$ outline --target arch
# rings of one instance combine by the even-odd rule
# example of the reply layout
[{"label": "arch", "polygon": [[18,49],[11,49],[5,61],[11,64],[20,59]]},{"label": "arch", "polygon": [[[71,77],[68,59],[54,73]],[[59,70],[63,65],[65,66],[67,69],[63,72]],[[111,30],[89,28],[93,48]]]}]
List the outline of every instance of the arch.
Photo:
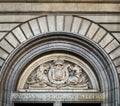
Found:
[{"label": "arch", "polygon": [[[83,60],[88,62],[94,70],[97,70],[95,72],[98,77],[99,81],[101,81],[101,91],[104,92],[105,98],[104,104],[106,105],[109,104],[110,106],[115,105],[119,105],[119,88],[118,75],[114,65],[113,62],[119,56],[118,51],[119,53],[119,42],[106,30],[99,25],[89,20],[76,16],[65,16],[63,15],[59,16],[55,15],[47,16],[48,15],[40,17],[28,21],[23,24],[22,24],[15,28],[11,31],[0,41],[1,49],[1,64],[2,68],[0,74],[0,81],[2,86],[0,91],[5,93],[0,96],[3,100],[5,102],[1,104],[4,106],[11,104],[10,98],[10,94],[8,97],[7,95],[12,93],[15,89],[12,88],[16,86],[17,77],[21,74],[21,73],[24,68],[25,65],[29,64],[29,62],[35,59],[39,55],[57,50],[61,52],[66,52],[71,53],[83,59]],[[108,94],[109,95],[108,102],[107,100]],[[115,96],[113,98],[109,97],[111,96]],[[67,42],[65,43],[65,45],[63,41]],[[56,42],[53,41],[55,40]]]},{"label": "arch", "polygon": [[0,60],[0,66],[2,66],[5,61],[12,51],[18,46],[24,42],[35,36],[38,36],[45,33],[54,32],[66,32],[78,34],[81,36],[84,36],[94,41],[98,44],[104,49],[114,62],[116,66],[120,66],[115,62],[118,60],[115,59],[120,56],[119,55],[118,53],[120,49],[119,45],[120,43],[113,35],[100,25],[94,22],[83,17],[81,17],[74,15],[43,15],[45,16],[38,17],[27,21],[21,24],[14,28],[3,37],[0,41],[0,53],[1,51]]}]

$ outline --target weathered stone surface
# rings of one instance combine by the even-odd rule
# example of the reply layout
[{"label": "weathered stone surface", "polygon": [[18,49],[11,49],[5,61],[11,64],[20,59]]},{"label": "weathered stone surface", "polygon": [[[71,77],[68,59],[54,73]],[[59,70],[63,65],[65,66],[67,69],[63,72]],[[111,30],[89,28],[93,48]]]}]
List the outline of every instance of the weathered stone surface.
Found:
[{"label": "weathered stone surface", "polygon": [[[65,3],[63,2],[67,3],[65,2],[70,3],[68,2],[72,3],[70,2],[77,3],[85,3],[83,2],[87,3],[86,2],[91,3],[95,2],[93,3],[99,3],[97,2],[102,3],[100,2],[105,3],[110,3],[113,1],[111,0],[99,0],[101,1],[97,0],[84,0],[86,1],[82,0],[57,0],[53,1],[55,0],[27,0],[27,2],[33,2],[34,1],[34,3],[38,2],[39,3],[44,3],[45,1],[45,3],[49,1],[49,3],[55,3],[53,2],[58,3]],[[4,0],[4,3],[5,2],[9,3],[11,1],[11,3],[16,2],[24,3],[26,1],[20,0]],[[118,3],[118,0],[114,0],[114,3]],[[0,0],[1,1],[3,1],[3,0]]]},{"label": "weathered stone surface", "polygon": [[[79,31],[80,26],[81,22],[81,19],[76,17],[73,18],[73,23],[72,27],[71,32],[76,33],[80,32]],[[69,20],[69,19],[68,18],[68,20]]]},{"label": "weathered stone surface", "polygon": [[12,33],[10,33],[5,37],[10,43],[10,44],[14,46],[15,47],[19,45],[19,44],[18,40],[14,37]]},{"label": "weathered stone surface", "polygon": [[[5,39],[2,40],[0,41],[2,42],[1,44],[7,45],[5,40],[6,38],[8,41],[10,47],[12,44],[15,48],[16,47],[20,44],[18,42],[22,43],[23,41],[28,40],[26,39],[32,36],[32,33],[31,31],[30,33],[32,26],[35,33],[33,34],[42,33],[46,33],[50,31],[60,31],[58,32],[64,31],[68,31],[70,34],[70,28],[73,33],[77,33],[79,28],[79,23],[81,23],[80,30],[80,32],[79,33],[83,35],[89,34],[90,35],[86,35],[90,38],[94,38],[90,40],[92,40],[101,45],[101,46],[104,50],[102,51],[100,48],[94,49],[96,50],[100,49],[100,56],[96,54],[99,52],[92,51],[93,49],[90,50],[93,52],[95,52],[95,55],[94,53],[92,54],[91,52],[87,53],[88,57],[90,56],[89,53],[96,57],[100,62],[102,64],[99,64],[99,61],[97,64],[93,62],[94,63],[89,63],[94,66],[95,66],[95,69],[97,69],[97,66],[96,65],[100,66],[100,71],[98,69],[97,75],[100,75],[101,78],[102,79],[103,78],[107,79],[99,82],[103,82],[103,91],[101,90],[103,93],[104,94],[105,92],[105,100],[104,102],[106,106],[108,102],[108,95],[114,94],[116,98],[116,99],[118,99],[114,91],[115,89],[113,88],[118,88],[118,85],[116,79],[117,74],[116,71],[114,73],[114,68],[108,70],[108,68],[110,64],[108,64],[109,58],[106,60],[107,62],[104,61],[103,58],[101,58],[102,54],[103,53],[103,56],[105,52],[102,52],[105,50],[109,55],[110,52],[110,56],[113,61],[114,58],[114,64],[117,66],[116,69],[119,67],[119,59],[118,59],[120,56],[119,52],[120,50],[119,44],[114,37],[111,36],[113,35],[109,35],[108,32],[100,28],[96,34],[96,32],[99,26],[93,22],[88,20],[84,20],[84,18],[80,18],[80,20],[74,16],[67,16],[67,19],[66,16],[59,15],[55,17],[56,19],[55,21],[54,16],[54,15],[48,18],[47,16],[43,17],[37,18],[31,21],[30,25],[31,27],[26,23],[25,26],[21,26],[17,28],[13,31],[14,35],[6,35]],[[79,39],[75,40],[74,38],[74,42],[72,42],[72,37],[74,37],[73,35],[70,39],[67,39],[69,36],[65,36],[66,38],[67,40],[66,40],[69,46],[64,49],[75,50],[75,49],[70,49],[73,48],[73,45],[78,47],[80,50],[79,46],[82,42],[78,43]],[[5,58],[9,55],[5,51],[1,49],[0,52],[1,59],[0,62],[1,65],[3,61],[1,61],[2,60],[7,59]],[[52,72],[55,68],[55,66],[53,66],[50,71],[51,71],[49,78],[54,77]],[[58,73],[56,81],[58,84],[60,80],[62,81],[64,81],[60,79],[62,75],[60,76]],[[22,64],[22,60],[16,68],[16,72],[18,68]],[[12,70],[10,70],[11,72],[6,74],[10,74],[15,77],[15,73],[12,74]],[[26,59],[27,56],[22,58],[23,55],[22,53],[19,55],[22,55],[21,57],[22,59]],[[28,58],[31,59],[33,59],[29,57],[31,56],[33,52],[31,50],[31,53]],[[57,46],[60,47],[66,45],[66,44],[62,43],[64,44]],[[44,47],[48,47],[50,49],[50,44]],[[115,98],[111,98],[110,101],[111,99],[112,103]],[[113,75],[114,76],[109,76],[109,72]],[[55,43],[54,45],[53,43],[53,50],[55,46],[56,47]],[[9,99],[7,95],[5,99]],[[86,38],[85,36],[83,41],[84,42]],[[73,17],[74,17],[73,24],[72,21]],[[109,89],[110,91],[112,88],[112,90],[109,94]],[[27,35],[29,32],[31,35]],[[26,53],[28,55],[30,51]],[[105,62],[105,64],[101,62],[103,61]],[[31,67],[29,70],[30,73],[31,69]],[[79,11],[79,7],[74,7],[77,8],[78,8]],[[74,53],[75,53],[74,51],[70,51]],[[99,60],[97,57],[97,56],[100,58]],[[73,77],[74,77],[74,75],[70,75]],[[70,19],[69,21],[69,17],[71,17]],[[52,27],[52,23],[53,21],[53,25]],[[32,42],[30,43],[34,43],[36,42]],[[81,53],[79,52],[78,52],[76,51],[77,53]],[[41,64],[38,62],[39,65],[38,66]],[[112,64],[111,62],[111,66],[112,68]],[[25,76],[22,80],[24,80]],[[111,81],[115,81],[115,83],[113,82]],[[6,50],[7,51],[9,49],[6,49]],[[51,42],[54,43],[54,42],[55,41]],[[97,45],[98,44],[94,45],[97,46]],[[27,61],[26,63],[29,61],[25,60]],[[71,64],[71,65],[75,66],[72,64]],[[29,73],[25,74],[28,75],[28,74]],[[63,75],[63,76],[67,76],[65,75]],[[103,77],[101,76],[102,74],[103,76]],[[11,86],[12,85],[8,86],[11,87]],[[16,40],[18,39],[19,41]],[[91,47],[93,46],[88,46]],[[49,49],[44,49],[47,50]],[[89,49],[84,49],[87,50]],[[85,53],[88,51],[84,52]],[[93,60],[88,60],[91,61]],[[107,63],[107,68],[106,66]],[[109,86],[112,85],[114,86]],[[73,89],[72,92],[74,91]],[[9,93],[8,94],[10,97]],[[114,106],[115,102],[113,105]],[[40,28],[39,26],[40,24]],[[22,31],[21,29],[22,27]],[[24,34],[25,32],[25,36]],[[95,33],[95,37],[94,35]],[[100,44],[99,42],[100,40]],[[115,73],[115,77],[114,75]]]},{"label": "weathered stone surface", "polygon": [[118,67],[117,70],[118,74],[120,74],[120,67]]},{"label": "weathered stone surface", "polygon": [[4,37],[7,32],[0,32],[0,40]]},{"label": "weathered stone surface", "polygon": [[2,65],[4,61],[5,60],[0,59],[0,66],[2,66]]},{"label": "weathered stone surface", "polygon": [[119,66],[120,64],[120,57],[116,59],[112,62],[114,62],[115,66]]},{"label": "weathered stone surface", "polygon": [[101,41],[99,44],[101,47],[105,47],[107,44],[113,40],[113,37],[109,34],[107,34]]},{"label": "weathered stone surface", "polygon": [[[83,102],[87,103],[88,102],[100,102],[102,106],[120,106],[120,85],[118,81],[117,76],[116,69],[120,79],[120,0],[4,0],[0,0],[0,41],[2,45],[3,50],[0,47],[0,70],[2,64],[4,60],[9,60],[11,59],[7,57],[9,53],[5,52],[3,49],[7,50],[11,51],[11,45],[14,49],[19,49],[19,46],[22,45],[23,41],[30,40],[27,38],[33,38],[37,35],[44,33],[48,33],[54,31],[59,31],[59,32],[63,31],[71,33],[76,33],[78,32],[80,20],[84,20],[85,24],[81,24],[81,28],[79,34],[83,35],[87,34],[84,38],[87,36],[92,40],[96,42],[95,46],[100,44],[101,48],[98,47],[96,50],[103,48],[103,52],[100,52],[100,56],[98,55],[99,53],[93,49],[88,48],[90,51],[87,56],[86,61],[88,64],[87,59],[89,59],[89,54],[95,55],[95,58],[99,57],[98,62],[93,63],[94,59],[89,62],[94,69],[95,74],[99,80],[100,92],[93,92],[90,94],[86,93],[78,93],[80,92],[75,93],[75,90],[70,90],[73,92],[65,93],[69,90],[63,91],[60,95],[59,90],[55,94],[51,89],[51,93],[45,93],[46,91],[44,89],[44,93],[28,93],[26,89],[24,92],[26,93],[13,93],[13,89],[9,92],[6,90],[10,90],[15,85],[14,80],[17,84],[19,77],[17,76],[21,76],[22,70],[23,68],[26,69],[26,67],[22,67],[25,65],[21,65],[23,61],[18,65],[19,61],[23,59],[24,52],[18,53],[20,57],[16,58],[16,54],[11,60],[17,60],[15,62],[11,61],[12,64],[4,64],[7,68],[3,67],[0,72],[0,76],[2,71],[4,75],[2,78],[0,77],[0,82],[3,82],[2,84],[0,83],[0,106],[10,106],[14,105],[13,101],[27,101],[48,102],[50,99],[54,106],[62,106],[62,102]],[[41,19],[41,23],[35,21],[33,25],[33,33],[32,31],[27,23],[32,18],[39,19],[35,17],[42,16],[47,16],[42,18]],[[21,22],[25,22],[26,24],[22,25],[16,32],[14,32],[15,36],[11,33],[4,38],[4,35],[18,24],[21,24]],[[66,41],[69,43],[67,50],[72,50],[72,45],[76,46],[80,46],[82,42],[78,42],[78,44],[74,45],[79,39],[75,41],[74,37],[74,42],[72,42],[72,37],[70,38],[71,42]],[[27,66],[29,62],[26,60],[33,60],[37,58],[36,54],[34,59],[30,57],[33,52],[27,57],[29,58],[24,58],[27,64],[25,64]],[[112,38],[106,34],[110,31],[114,31]],[[73,20],[73,25],[71,20],[77,15],[82,18]],[[76,52],[70,51],[74,53],[71,55],[78,53],[77,57],[81,57],[76,49]],[[106,61],[105,63],[105,59],[101,58],[102,55],[107,55]],[[56,15],[61,16],[60,18],[55,20],[54,17]],[[30,51],[27,52],[26,48],[21,48],[26,50],[25,54],[26,53],[28,55]],[[102,27],[97,25],[98,24],[102,25],[106,30],[102,29]],[[112,63],[113,62],[115,64],[116,71]],[[13,71],[15,64],[17,69]],[[98,27],[101,29],[96,33]],[[48,18],[47,15],[54,15]],[[63,14],[66,15],[64,21],[64,16],[62,17]],[[30,49],[32,50],[36,49],[31,47]],[[112,62],[109,61],[111,56]],[[65,46],[66,42],[61,46]],[[53,44],[53,48],[57,46]],[[71,3],[65,3],[65,1],[69,2]],[[51,47],[48,49],[52,51]],[[58,1],[62,1],[59,4]],[[88,18],[85,21],[84,18]],[[94,21],[96,24],[94,27]],[[34,41],[30,44],[35,43]],[[50,45],[48,43],[48,48]],[[37,54],[38,51],[34,53]],[[54,52],[59,52],[58,50]],[[1,79],[6,79],[2,81]],[[9,61],[4,62],[8,63]],[[96,71],[98,68],[98,72]],[[14,99],[10,98],[13,97]],[[110,69],[112,67],[114,68]],[[31,69],[28,70],[31,71]],[[40,24],[40,29],[39,27]],[[84,52],[85,53],[88,51]],[[12,53],[14,52],[9,52]],[[75,75],[70,75],[73,76]]]},{"label": "weathered stone surface", "polygon": [[119,57],[120,53],[120,47],[118,48],[111,53],[110,52],[110,57],[113,59],[117,57]]},{"label": "weathered stone surface", "polygon": [[94,36],[93,40],[98,43],[102,38],[103,37],[105,36],[106,32],[104,29],[100,28],[96,35]]},{"label": "weathered stone surface", "polygon": [[3,57],[1,58],[6,59],[9,54],[5,52],[5,51],[0,48],[0,57]]},{"label": "weathered stone surface", "polygon": [[47,17],[48,21],[49,30],[50,32],[55,31],[55,16],[49,16]]},{"label": "weathered stone surface", "polygon": [[114,24],[101,24],[101,26],[102,26],[108,30],[109,31],[120,31],[120,24],[116,24],[118,23]]},{"label": "weathered stone surface", "polygon": [[89,91],[87,90],[94,91],[99,91],[98,81],[97,81],[96,77],[92,71],[92,69],[83,61],[71,55],[60,53],[56,53],[48,55],[47,55],[34,61],[29,65],[28,66],[24,72],[21,76],[19,81],[17,85],[17,91],[28,90],[35,90],[36,93],[36,90],[40,90],[42,92],[45,90],[49,91],[54,90],[65,91],[63,90],[77,91],[83,90],[87,92]]},{"label": "weathered stone surface", "polygon": [[86,36],[89,36],[87,37],[92,38],[97,31],[99,27],[99,26],[93,23],[92,24]]},{"label": "weathered stone surface", "polygon": [[72,24],[72,21],[73,17],[71,16],[65,16],[65,26],[64,30],[68,32],[70,32]]},{"label": "weathered stone surface", "polygon": [[66,7],[66,3],[0,3],[0,11],[51,11],[49,10],[54,11],[99,11],[103,12],[104,11],[108,11],[119,12],[119,8],[120,4],[119,3],[117,4],[118,3],[109,4],[109,5],[106,3],[102,4],[101,2],[101,4],[95,3],[91,3],[89,6],[89,3],[67,3],[67,5]]},{"label": "weathered stone surface", "polygon": [[40,27],[42,33],[48,32],[48,29],[46,17],[41,17],[38,19]]},{"label": "weathered stone surface", "polygon": [[34,34],[35,35],[36,35],[40,34],[40,30],[38,25],[37,20],[31,20],[29,23],[31,27],[32,31]]},{"label": "weathered stone surface", "polygon": [[120,42],[120,33],[112,33],[115,38]]},{"label": "weathered stone surface", "polygon": [[106,52],[109,53],[110,52],[119,46],[120,46],[120,44],[115,40],[113,40],[110,44],[105,47]]},{"label": "weathered stone surface", "polygon": [[[26,90],[24,89],[31,90],[43,90],[45,89],[49,91],[50,90],[67,90],[65,89],[72,90],[86,90],[87,93],[87,90],[96,90],[93,86],[90,80],[88,79],[90,79],[86,73],[83,71],[87,71],[83,69],[83,68],[76,64],[68,60],[66,61],[64,60],[65,58],[59,54],[59,55],[52,60],[48,61],[44,62],[46,63],[41,64],[35,68],[33,72],[31,73],[30,74],[25,82],[24,87],[21,89],[17,89],[20,90]],[[71,72],[69,71],[70,69],[71,71]],[[23,80],[22,83],[24,82]],[[28,73],[27,71],[26,73]],[[21,79],[23,79],[22,77]],[[67,62],[68,61],[70,62]],[[30,79],[32,80],[29,80]]]},{"label": "weathered stone surface", "polygon": [[84,35],[85,35],[88,28],[90,24],[90,22],[86,20],[83,20],[81,24],[81,28],[80,29],[79,34]]},{"label": "weathered stone surface", "polygon": [[17,28],[13,30],[14,35],[15,35],[20,42],[22,42],[26,40],[26,39],[23,33],[19,27],[17,27]]},{"label": "weathered stone surface", "polygon": [[118,21],[119,23],[120,16],[118,15],[106,15],[108,14],[101,15],[91,14],[93,15],[88,14],[84,15],[83,13],[83,15],[81,14],[82,17],[86,18],[98,23],[107,23],[105,24],[113,22],[117,23]]},{"label": "weathered stone surface", "polygon": [[36,101],[40,101],[45,102],[45,101],[50,102],[54,102],[52,101],[56,102],[60,102],[58,103],[54,106],[59,106],[61,105],[61,101],[68,102],[68,100],[72,102],[79,102],[77,101],[82,102],[89,101],[94,102],[92,101],[97,102],[99,102],[104,98],[102,93],[88,93],[90,92],[86,93],[82,92],[83,93],[76,93],[73,91],[74,93],[61,92],[60,93],[58,89],[58,92],[54,92],[54,91],[51,93],[47,92],[41,93],[33,93],[29,92],[29,90],[28,91],[29,93],[28,94],[26,89],[26,93],[12,93],[11,100],[16,101],[16,100],[20,102],[21,101],[25,101],[23,102],[28,101],[33,101],[33,99],[36,103]]},{"label": "weathered stone surface", "polygon": [[57,31],[63,31],[63,26],[64,20],[64,16],[56,16],[56,27]]},{"label": "weathered stone surface", "polygon": [[0,31],[10,31],[11,30],[19,24],[13,23],[9,24],[0,24]]},{"label": "weathered stone surface", "polygon": [[32,15],[26,14],[18,14],[20,15],[16,14],[12,15],[13,14],[7,14],[9,15],[5,14],[7,15],[1,14],[0,17],[0,22],[9,22],[7,23],[11,22],[15,23],[13,22],[19,22],[19,23],[27,21],[30,19],[35,18],[36,16],[40,16],[39,15],[35,15],[31,14]]},{"label": "weathered stone surface", "polygon": [[[89,19],[95,22],[102,23],[100,22],[105,23],[107,23],[105,24],[113,22],[118,23],[119,23],[120,16],[116,14],[114,15],[105,15],[107,14],[101,15],[89,14],[83,13],[85,14],[81,13],[83,14],[80,13],[77,15],[81,14],[79,15],[85,18]],[[9,22],[7,23],[11,22],[15,23],[13,22],[18,22],[19,23],[24,22],[28,20],[36,17],[40,15],[38,14],[34,14],[36,15],[32,14],[18,14],[20,15],[14,14],[15,15],[10,14],[6,15],[8,14],[4,15],[1,14],[0,17],[0,22]],[[69,18],[70,20],[70,17]]]},{"label": "weathered stone surface", "polygon": [[0,43],[0,47],[4,48],[4,50],[5,50],[10,53],[11,53],[14,48],[5,40],[3,39]]},{"label": "weathered stone surface", "polygon": [[32,32],[31,31],[29,25],[28,27],[28,23],[24,23],[26,24],[21,25],[21,27],[26,37],[29,38],[33,36]]}]

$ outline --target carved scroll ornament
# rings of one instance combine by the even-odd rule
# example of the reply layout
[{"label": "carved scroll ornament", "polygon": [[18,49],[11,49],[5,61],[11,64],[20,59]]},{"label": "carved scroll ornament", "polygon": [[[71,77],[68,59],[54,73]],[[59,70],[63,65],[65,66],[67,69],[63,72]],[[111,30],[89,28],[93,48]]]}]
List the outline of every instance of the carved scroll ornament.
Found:
[{"label": "carved scroll ornament", "polygon": [[26,89],[46,89],[44,88],[53,89],[78,89],[76,88],[81,89],[91,89],[91,84],[89,79],[87,75],[81,67],[76,64],[69,61],[63,60],[65,59],[57,58],[55,60],[49,61],[45,63],[42,64],[33,71],[28,78],[24,87]]}]

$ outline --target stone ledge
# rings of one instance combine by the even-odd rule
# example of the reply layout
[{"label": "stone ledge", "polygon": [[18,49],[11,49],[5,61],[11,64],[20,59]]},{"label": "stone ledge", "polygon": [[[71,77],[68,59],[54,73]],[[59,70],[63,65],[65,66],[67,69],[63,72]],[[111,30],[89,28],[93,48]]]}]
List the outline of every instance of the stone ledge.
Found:
[{"label": "stone ledge", "polygon": [[84,11],[91,12],[104,12],[102,13],[106,12],[120,12],[120,11],[119,11],[120,5],[119,3],[113,4],[109,4],[109,5],[106,3],[102,4],[96,3],[90,3],[92,4],[86,3],[67,3],[67,5],[66,7],[66,3],[0,3],[0,12],[32,12],[30,11],[34,12],[37,11],[35,12],[44,11],[49,11],[53,12],[58,11],[70,11],[72,12],[77,11],[81,12],[79,11],[83,12],[81,11],[86,12]]}]

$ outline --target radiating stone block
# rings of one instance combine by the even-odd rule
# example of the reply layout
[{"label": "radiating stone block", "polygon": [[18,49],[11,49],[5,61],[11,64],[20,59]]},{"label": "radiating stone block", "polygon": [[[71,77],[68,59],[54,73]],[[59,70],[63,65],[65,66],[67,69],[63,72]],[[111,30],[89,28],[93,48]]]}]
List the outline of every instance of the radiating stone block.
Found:
[{"label": "radiating stone block", "polygon": [[21,27],[26,37],[29,38],[33,36],[33,35],[29,26],[28,27],[28,23],[24,23],[26,24],[21,25]]},{"label": "radiating stone block", "polygon": [[92,24],[86,36],[89,36],[87,37],[92,38],[97,31],[99,27],[99,26],[93,23]]},{"label": "radiating stone block", "polygon": [[118,48],[114,50],[114,51],[110,53],[110,57],[113,59],[119,57],[120,55],[120,47],[118,47]]},{"label": "radiating stone block", "polygon": [[90,22],[86,20],[83,20],[81,24],[81,27],[79,31],[79,34],[84,35],[85,35],[90,24]]},{"label": "radiating stone block", "polygon": [[[71,32],[76,33],[78,33],[80,26],[81,23],[81,19],[76,17],[73,18],[73,23],[72,27]],[[68,18],[68,20],[69,20],[69,19]]]},{"label": "radiating stone block", "polygon": [[1,47],[8,52],[11,53],[14,48],[5,40],[3,39],[0,43],[0,47]]},{"label": "radiating stone block", "polygon": [[14,35],[15,35],[20,42],[22,42],[26,40],[26,39],[23,33],[19,27],[17,27],[17,28],[13,30]]},{"label": "radiating stone block", "polygon": [[120,64],[120,57],[116,59],[112,62],[114,62],[115,66],[119,66]]},{"label": "radiating stone block", "polygon": [[120,42],[120,33],[112,33],[115,38]]},{"label": "radiating stone block", "polygon": [[2,66],[2,65],[4,61],[5,60],[0,59],[0,66]]},{"label": "radiating stone block", "polygon": [[70,32],[71,27],[72,23],[72,21],[73,17],[71,16],[65,16],[65,21],[64,25],[65,23],[64,30],[64,31],[69,32]]},{"label": "radiating stone block", "polygon": [[19,43],[17,39],[16,39],[12,33],[10,33],[5,37],[9,42],[9,43],[15,47],[19,45]]},{"label": "radiating stone block", "polygon": [[120,67],[118,67],[117,70],[118,74],[120,74]]},{"label": "radiating stone block", "polygon": [[64,16],[56,16],[56,25],[57,29],[56,27],[57,31],[63,31],[63,28]]},{"label": "radiating stone block", "polygon": [[105,36],[106,32],[104,29],[100,28],[99,30],[93,38],[93,40],[97,43]]},{"label": "radiating stone block", "polygon": [[107,44],[113,40],[113,37],[109,34],[107,34],[101,41],[99,44],[101,47],[105,47]]},{"label": "radiating stone block", "polygon": [[4,59],[6,59],[9,54],[5,52],[5,51],[0,48],[0,57]]},{"label": "radiating stone block", "polygon": [[4,37],[7,32],[0,32],[0,40]]},{"label": "radiating stone block", "polygon": [[36,35],[40,34],[40,30],[38,25],[37,20],[31,20],[29,23],[34,34],[35,35]]},{"label": "radiating stone block", "polygon": [[42,33],[48,32],[48,27],[46,17],[41,17],[38,19],[40,27]]},{"label": "radiating stone block", "polygon": [[49,16],[47,17],[48,21],[49,30],[50,32],[55,31],[55,16]]},{"label": "radiating stone block", "polygon": [[105,47],[106,52],[108,53],[115,49],[116,48],[120,45],[116,40],[113,40],[110,44]]}]

